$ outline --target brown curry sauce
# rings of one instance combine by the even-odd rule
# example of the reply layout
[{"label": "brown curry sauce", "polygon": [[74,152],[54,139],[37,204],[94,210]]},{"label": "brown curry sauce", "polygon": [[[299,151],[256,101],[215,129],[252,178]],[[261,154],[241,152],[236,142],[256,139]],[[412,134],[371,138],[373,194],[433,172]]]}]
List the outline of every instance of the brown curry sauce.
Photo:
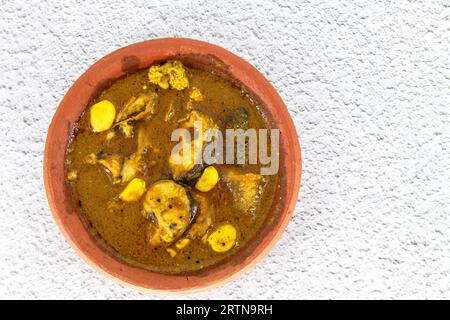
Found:
[{"label": "brown curry sauce", "polygon": [[[155,232],[155,222],[143,210],[144,195],[138,201],[124,202],[118,197],[128,183],[113,182],[111,171],[99,163],[88,163],[86,159],[93,154],[99,159],[106,159],[110,156],[118,156],[119,164],[123,168],[123,161],[142,149],[141,144],[145,142],[145,151],[141,160],[143,164],[135,176],[145,181],[146,191],[157,181],[174,178],[168,160],[175,142],[171,141],[172,131],[180,126],[193,110],[212,119],[221,131],[228,127],[227,122],[236,110],[245,109],[248,128],[270,128],[264,115],[249,95],[229,81],[211,72],[184,66],[189,86],[181,90],[168,86],[167,90],[160,85],[149,82],[148,69],[139,71],[116,81],[99,95],[93,104],[107,99],[115,106],[118,115],[131,98],[141,95],[157,95],[156,102],[150,117],[129,122],[131,132],[126,133],[118,126],[102,132],[92,132],[89,107],[81,116],[75,127],[74,136],[67,151],[66,168],[74,202],[78,204],[82,215],[89,225],[93,234],[114,251],[117,256],[127,262],[153,271],[165,273],[183,273],[196,271],[224,261],[245,245],[259,230],[271,206],[278,183],[278,176],[259,176],[259,165],[214,165],[219,175],[219,181],[212,190],[205,192],[198,191],[193,183],[187,184],[183,181],[179,182],[189,193],[199,212],[182,236],[170,243],[157,243],[151,242]],[[224,252],[215,252],[207,240],[213,231],[226,224],[234,226],[237,231],[237,239],[232,248]],[[257,193],[249,192],[256,186]],[[202,99],[197,98],[200,92]]]}]

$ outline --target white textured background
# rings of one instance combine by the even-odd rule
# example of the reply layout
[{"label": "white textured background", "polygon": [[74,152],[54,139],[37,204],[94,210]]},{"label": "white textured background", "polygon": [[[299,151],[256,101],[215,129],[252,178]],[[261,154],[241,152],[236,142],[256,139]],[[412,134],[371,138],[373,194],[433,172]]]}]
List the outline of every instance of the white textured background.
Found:
[{"label": "white textured background", "polygon": [[53,220],[47,205],[42,182],[42,159],[47,127],[58,104],[73,81],[96,60],[119,47],[146,39],[174,36],[202,39],[223,46],[251,62],[276,86],[294,118],[302,145],[304,166],[301,197],[295,215],[282,239],[265,259],[241,278],[220,288],[176,298],[450,298],[450,1],[225,1],[139,1],[12,1],[0,0],[0,222],[0,298],[110,298],[155,299],[173,297],[139,293],[107,279],[86,265],[67,244]]}]

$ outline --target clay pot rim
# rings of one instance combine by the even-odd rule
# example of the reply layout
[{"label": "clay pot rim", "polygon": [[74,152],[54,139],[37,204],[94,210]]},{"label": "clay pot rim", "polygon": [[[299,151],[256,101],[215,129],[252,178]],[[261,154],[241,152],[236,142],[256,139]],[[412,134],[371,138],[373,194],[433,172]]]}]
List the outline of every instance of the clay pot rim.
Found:
[{"label": "clay pot rim", "polygon": [[[70,244],[79,255],[95,269],[111,278],[124,284],[144,291],[166,293],[192,292],[206,289],[234,279],[252,267],[266,255],[279,239],[286,228],[295,208],[300,187],[302,162],[299,142],[294,124],[285,105],[275,89],[259,71],[247,62],[230,52],[218,46],[202,41],[184,38],[162,38],[135,43],[117,50],[101,58],[76,80],[67,92],[57,109],[48,130],[44,154],[44,183],[49,205],[56,223]],[[285,189],[280,202],[280,211],[272,228],[267,231],[254,248],[233,265],[234,255],[228,262],[213,267],[204,274],[180,275],[172,275],[157,273],[129,265],[113,257],[97,243],[70,206],[65,181],[64,159],[72,124],[77,120],[92,98],[108,84],[108,73],[115,80],[134,71],[144,68],[157,61],[161,61],[174,56],[189,57],[195,60],[195,55],[212,58],[213,63],[218,63],[238,81],[246,91],[250,91],[264,104],[266,112],[274,117],[274,121],[281,132],[280,142],[286,146],[283,170]]]}]

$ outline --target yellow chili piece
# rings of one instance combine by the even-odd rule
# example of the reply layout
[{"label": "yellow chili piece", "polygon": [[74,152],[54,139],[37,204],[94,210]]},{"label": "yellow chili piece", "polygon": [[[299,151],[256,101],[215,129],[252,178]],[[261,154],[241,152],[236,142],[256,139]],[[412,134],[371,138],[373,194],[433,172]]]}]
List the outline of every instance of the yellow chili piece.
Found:
[{"label": "yellow chili piece", "polygon": [[90,109],[90,123],[92,128],[94,132],[101,132],[110,129],[114,122],[116,116],[116,112],[115,107],[109,100],[103,100],[93,105]]},{"label": "yellow chili piece", "polygon": [[127,202],[130,202],[139,200],[144,193],[145,191],[146,184],[144,180],[138,178],[134,178],[125,188],[120,194],[120,199]]},{"label": "yellow chili piece", "polygon": [[229,224],[225,224],[220,226],[213,232],[209,235],[207,240],[209,244],[213,250],[220,253],[225,252],[229,250],[235,246],[237,237],[237,233],[236,229],[233,225]]},{"label": "yellow chili piece", "polygon": [[213,166],[210,166],[206,168],[197,182],[195,186],[199,191],[203,192],[207,192],[214,188],[217,183],[219,179],[219,175],[217,171]]}]

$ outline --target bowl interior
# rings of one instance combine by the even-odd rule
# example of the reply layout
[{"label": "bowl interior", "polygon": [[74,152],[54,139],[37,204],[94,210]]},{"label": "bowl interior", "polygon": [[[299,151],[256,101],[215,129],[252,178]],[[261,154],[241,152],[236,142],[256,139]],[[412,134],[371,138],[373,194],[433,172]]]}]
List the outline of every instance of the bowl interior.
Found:
[{"label": "bowl interior", "polygon": [[[61,102],[53,118],[48,131],[44,159],[44,180],[49,204],[55,219],[64,234],[76,251],[89,263],[97,269],[123,282],[145,289],[171,291],[194,290],[217,284],[240,274],[263,257],[274,244],[284,230],[292,214],[297,198],[299,188],[301,169],[300,147],[294,125],[284,104],[274,88],[270,84],[256,69],[243,60],[222,48],[204,42],[187,39],[158,39],[135,44],[118,50],[101,59],[87,70],[71,87]],[[66,151],[74,124],[91,101],[116,80],[129,74],[170,58],[176,58],[193,67],[215,72],[233,82],[247,92],[257,103],[267,117],[271,126],[280,129],[280,184],[272,206],[262,227],[256,236],[236,254],[221,264],[192,273],[181,275],[172,275],[157,273],[130,265],[121,260],[91,234],[80,215],[76,206],[72,204],[70,192],[66,183],[64,166]]]}]

